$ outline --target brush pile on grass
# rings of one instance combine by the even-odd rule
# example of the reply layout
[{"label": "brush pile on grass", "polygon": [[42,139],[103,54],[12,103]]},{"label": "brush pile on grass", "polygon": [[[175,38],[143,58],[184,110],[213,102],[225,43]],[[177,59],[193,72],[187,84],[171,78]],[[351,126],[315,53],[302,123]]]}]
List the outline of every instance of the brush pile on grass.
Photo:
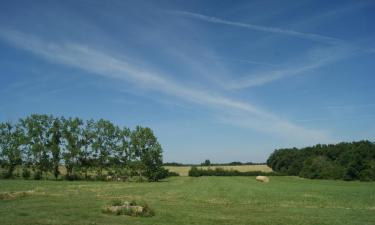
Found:
[{"label": "brush pile on grass", "polygon": [[123,215],[145,217],[150,217],[155,215],[154,211],[145,203],[138,203],[135,201],[130,201],[114,200],[111,205],[106,207],[103,209],[103,213],[113,214],[116,215]]}]

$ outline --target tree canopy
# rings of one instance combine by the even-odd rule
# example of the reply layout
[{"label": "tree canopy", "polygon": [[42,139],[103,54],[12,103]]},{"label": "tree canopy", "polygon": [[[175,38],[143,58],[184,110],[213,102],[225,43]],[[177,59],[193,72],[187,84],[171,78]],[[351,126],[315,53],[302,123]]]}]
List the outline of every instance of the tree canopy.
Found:
[{"label": "tree canopy", "polygon": [[332,179],[355,180],[362,180],[364,181],[375,180],[375,143],[368,141],[360,141],[358,142],[344,143],[325,145],[317,145],[300,149],[294,148],[275,150],[270,156],[267,161],[267,165],[275,171],[288,175],[296,175],[307,178],[318,179]]},{"label": "tree canopy", "polygon": [[35,179],[40,179],[51,173],[57,179],[62,173],[63,168],[66,179],[87,178],[94,176],[100,178],[111,176],[127,178],[132,176],[145,177],[150,181],[156,181],[165,177],[169,173],[162,166],[162,148],[151,128],[137,126],[133,131],[126,127],[122,128],[107,120],[101,119],[97,121],[91,120],[85,121],[79,118],[54,117],[50,115],[33,114],[13,124],[8,122],[0,123],[0,165],[5,171],[2,177],[9,178],[15,176],[15,168],[22,168],[22,174],[24,178],[29,178],[32,174]]}]

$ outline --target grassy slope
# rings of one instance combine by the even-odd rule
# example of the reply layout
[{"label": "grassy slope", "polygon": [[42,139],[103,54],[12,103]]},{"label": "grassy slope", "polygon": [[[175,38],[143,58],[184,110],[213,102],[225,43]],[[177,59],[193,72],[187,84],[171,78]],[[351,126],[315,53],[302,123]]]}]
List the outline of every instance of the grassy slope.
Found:
[{"label": "grassy slope", "polygon": [[[158,224],[162,225],[173,224],[284,224],[362,224],[375,224],[375,183],[308,180],[295,177],[271,177],[270,183],[257,183],[253,177],[202,177],[198,178],[184,177],[174,177],[165,182],[151,183],[82,182],[49,181],[0,180],[0,192],[35,190],[34,194],[28,197],[12,200],[0,200],[0,224],[135,224]],[[124,216],[114,216],[101,213],[101,208],[114,198],[146,200],[156,212],[156,216],[151,218],[135,218]]]},{"label": "grassy slope", "polygon": [[[272,172],[272,169],[266,165],[240,165],[238,166],[217,166],[217,167],[222,168],[226,170],[237,170],[241,172],[254,171]],[[189,171],[191,167],[189,166],[165,166],[165,168],[170,170],[170,171],[179,173],[181,177],[182,176],[188,176],[188,171]],[[204,166],[200,166],[197,168],[201,168],[205,169],[209,168],[214,169],[216,168],[216,166],[209,166],[211,167]]]}]

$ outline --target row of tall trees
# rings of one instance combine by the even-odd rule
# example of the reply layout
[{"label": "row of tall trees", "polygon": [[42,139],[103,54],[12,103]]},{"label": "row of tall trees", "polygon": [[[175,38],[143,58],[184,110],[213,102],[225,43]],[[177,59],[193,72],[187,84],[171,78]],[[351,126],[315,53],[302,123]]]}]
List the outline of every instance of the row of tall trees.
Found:
[{"label": "row of tall trees", "polygon": [[275,150],[270,156],[267,161],[267,165],[271,167],[274,171],[289,175],[296,175],[307,178],[318,179],[332,179],[355,180],[361,180],[366,181],[375,180],[375,143],[367,141],[358,141],[360,142],[343,143],[328,145],[317,145],[312,147],[308,147],[300,149],[295,148]]},{"label": "row of tall trees", "polygon": [[0,123],[0,164],[4,172],[3,177],[13,177],[17,169],[22,168],[22,174],[26,179],[32,175],[37,179],[52,173],[56,179],[60,177],[63,169],[66,178],[73,179],[78,176],[86,178],[93,176],[101,178],[110,175],[125,177],[137,176],[146,178],[151,181],[156,181],[166,176],[167,172],[162,166],[162,148],[151,129],[138,126],[133,130],[119,127],[107,120],[101,119],[96,121],[92,120],[85,121],[79,118],[54,117],[50,115],[34,114],[20,120],[15,124],[8,122]]}]

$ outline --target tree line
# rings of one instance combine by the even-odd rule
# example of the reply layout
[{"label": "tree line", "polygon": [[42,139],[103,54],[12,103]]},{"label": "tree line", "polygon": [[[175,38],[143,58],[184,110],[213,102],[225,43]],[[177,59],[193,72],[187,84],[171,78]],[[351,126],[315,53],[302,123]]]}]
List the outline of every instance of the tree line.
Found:
[{"label": "tree line", "polygon": [[190,170],[188,171],[188,175],[192,177],[209,176],[278,176],[283,175],[275,172],[252,171],[246,171],[242,172],[237,170],[224,170],[226,169],[219,167],[214,168],[216,169],[207,168],[209,169],[200,168],[196,166],[192,166]]},{"label": "tree line", "polygon": [[[0,123],[0,165],[3,170],[2,178],[10,178],[16,176],[38,179],[52,175],[57,179],[63,177],[67,179],[103,179],[114,176],[118,179],[126,179],[134,177],[146,178],[150,181],[156,181],[167,176],[169,172],[163,168],[162,153],[162,148],[154,134],[150,128],[137,126],[133,131],[126,127],[121,128],[107,120],[101,119],[96,121],[92,119],[85,121],[77,117],[73,118],[56,117],[49,115],[33,114],[14,123],[6,122]],[[21,175],[17,171],[21,168]]]},{"label": "tree line", "polygon": [[187,164],[175,162],[166,162],[162,164],[165,166],[174,166],[178,167],[195,166],[233,166],[250,165],[264,165],[267,163],[263,163],[245,162],[235,161],[227,163],[213,163],[208,159],[203,162],[199,164]]},{"label": "tree line", "polygon": [[344,143],[325,145],[320,144],[310,147],[299,149],[295,148],[279,149],[274,151],[267,160],[267,165],[277,172],[287,175],[297,175],[305,178],[320,179],[335,179],[350,180],[375,181],[375,143],[368,141],[360,141],[358,142]]}]

